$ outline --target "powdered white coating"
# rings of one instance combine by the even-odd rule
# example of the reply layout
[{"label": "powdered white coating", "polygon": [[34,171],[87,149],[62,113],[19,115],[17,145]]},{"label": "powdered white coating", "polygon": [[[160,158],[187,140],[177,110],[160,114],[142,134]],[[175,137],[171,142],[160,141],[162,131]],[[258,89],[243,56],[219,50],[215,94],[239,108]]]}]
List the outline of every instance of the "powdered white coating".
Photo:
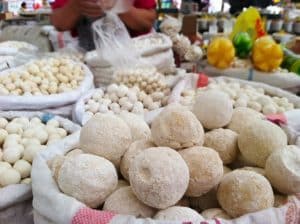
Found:
[{"label": "powdered white coating", "polygon": [[161,220],[179,221],[186,222],[190,221],[194,223],[199,223],[202,221],[204,221],[204,218],[196,211],[190,208],[186,207],[176,206],[172,206],[174,207],[170,207],[164,210],[159,211],[154,217],[154,219]]},{"label": "powdered white coating", "polygon": [[198,197],[206,193],[219,183],[223,175],[223,164],[221,159],[217,152],[210,148],[202,147],[194,147],[179,151],[179,152],[182,157],[187,164],[189,168],[190,177],[189,186],[186,192],[186,195],[192,197]]},{"label": "powdered white coating", "polygon": [[137,198],[132,191],[131,187],[129,186],[127,187],[123,187],[111,194],[106,200],[104,204],[103,210],[106,210],[115,212],[119,214],[128,215],[132,215],[139,218],[149,218],[153,216],[155,214],[156,210],[144,204],[140,201]]},{"label": "powdered white coating", "polygon": [[260,120],[254,120],[250,125],[239,134],[238,139],[238,144],[241,154],[249,161],[259,167],[264,168],[267,159],[271,153],[277,150],[282,150],[287,144],[287,137],[285,133],[281,128],[274,124],[268,121]]},{"label": "powdered white coating", "polygon": [[273,206],[274,202],[274,197],[272,188],[270,184],[266,178],[261,175],[251,171],[240,170],[236,170],[224,176],[218,188],[217,197],[219,202],[221,206],[228,214],[234,218],[241,216],[245,214],[254,212],[269,208]]},{"label": "powdered white coating", "polygon": [[132,113],[124,112],[123,111],[120,115],[120,116],[126,123],[129,127],[131,131],[132,139],[132,141],[134,141],[142,139],[147,139],[151,138],[151,131],[148,125],[141,117],[136,115]]},{"label": "powdered white coating", "polygon": [[224,127],[224,126],[228,125],[231,120],[233,112],[233,106],[231,101],[229,97],[224,93],[220,91],[216,90],[209,90],[204,92],[200,92],[198,96],[196,97],[194,106],[193,107],[193,111],[196,116],[201,123],[205,128],[210,130]]},{"label": "powdered white coating", "polygon": [[26,178],[30,176],[31,170],[31,164],[25,160],[19,160],[14,164],[13,168],[19,172],[21,176],[21,178]]},{"label": "powdered white coating", "polygon": [[142,140],[138,140],[132,143],[129,148],[125,153],[121,160],[120,167],[120,171],[125,180],[129,180],[129,169],[130,165],[137,154],[142,151],[148,148],[155,147],[154,143],[149,140],[143,139]]},{"label": "powdered white coating", "polygon": [[252,109],[244,107],[240,107],[234,109],[232,117],[230,122],[228,126],[228,128],[237,133],[240,133],[243,129],[247,128],[248,125],[251,124],[254,119],[262,119],[263,117],[264,116],[260,113]]},{"label": "powdered white coating", "polygon": [[131,133],[130,129],[126,123],[121,119],[115,115],[103,114],[97,114],[90,119],[83,127],[81,130],[80,139],[80,147],[83,151],[87,153],[91,153],[96,155],[101,156],[111,161],[114,165],[119,166],[120,160],[128,148],[132,141]]},{"label": "powdered white coating", "polygon": [[129,170],[129,176],[131,187],[137,198],[147,205],[159,209],[164,209],[177,203],[183,196],[188,186],[189,180],[189,172],[188,167],[182,158],[179,153],[170,148],[164,147],[159,147],[155,148],[150,148],[140,152],[134,159],[131,164]]},{"label": "powdered white coating", "polygon": [[227,219],[227,220],[232,218],[223,210],[219,208],[210,208],[212,209],[208,209],[202,212],[201,215],[206,219],[210,219],[208,220],[216,218]]},{"label": "powdered white coating", "polygon": [[211,148],[218,152],[219,155],[225,165],[229,164],[235,160],[237,156],[238,150],[238,142],[237,144],[238,135],[237,133],[232,131],[228,129],[223,129],[219,128],[221,129],[216,129],[206,133],[205,134],[204,146]]},{"label": "powdered white coating", "polygon": [[300,148],[284,148],[283,150],[279,150],[271,154],[266,163],[266,167],[265,168],[267,177],[271,183],[273,187],[282,193],[287,194],[295,194],[300,192]]},{"label": "powdered white coating", "polygon": [[186,148],[198,145],[202,147],[204,140],[204,132],[203,128],[201,124],[197,119],[195,115],[184,107],[176,104],[173,104],[166,107],[154,120],[152,124],[151,131],[153,140],[156,145],[170,147],[174,149],[179,149]]},{"label": "powdered white coating", "polygon": [[58,184],[60,189],[66,194],[71,196],[84,203],[88,206],[92,208],[96,208],[104,202],[106,197],[113,192],[117,185],[118,179],[116,170],[112,163],[104,158],[93,155],[86,154],[82,154],[75,157],[67,159],[63,164],[60,169],[58,177]]},{"label": "powdered white coating", "polygon": [[265,177],[266,177],[265,169],[257,167],[251,167],[247,166],[240,169],[242,170],[246,170],[255,172]]}]

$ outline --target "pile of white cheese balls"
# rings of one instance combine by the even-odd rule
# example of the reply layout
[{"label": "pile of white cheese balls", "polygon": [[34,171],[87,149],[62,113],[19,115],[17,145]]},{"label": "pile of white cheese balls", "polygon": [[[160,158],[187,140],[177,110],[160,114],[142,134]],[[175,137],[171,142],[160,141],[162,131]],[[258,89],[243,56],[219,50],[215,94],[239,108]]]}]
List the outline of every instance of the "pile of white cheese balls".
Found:
[{"label": "pile of white cheese balls", "polygon": [[16,70],[10,72],[0,77],[0,95],[32,96],[49,95],[62,93],[71,91],[77,89],[80,85],[84,78],[84,72],[82,67],[80,64],[76,63],[70,59],[67,59],[63,57],[55,57],[51,58],[36,60],[25,65],[24,69]]},{"label": "pile of white cheese balls", "polygon": [[112,84],[107,87],[105,91],[101,89],[96,89],[90,98],[86,100],[84,108],[85,112],[83,120],[86,121],[90,119],[94,114],[101,113],[105,114],[106,113],[119,114],[123,111],[130,112],[139,115],[143,115],[149,111],[157,109],[166,105],[168,100],[168,93],[160,91],[154,92],[147,94],[136,86],[129,88],[123,84],[119,85],[115,84]]},{"label": "pile of white cheese balls", "polygon": [[[283,97],[271,96],[267,94],[263,88],[257,88],[250,85],[241,84],[233,81],[229,81],[229,82],[211,79],[210,84],[206,87],[198,89],[198,93],[209,90],[219,90],[226,94],[230,97],[233,104],[234,108],[243,107],[247,107],[252,109],[265,115],[280,113],[294,109],[294,104],[290,102],[287,98]],[[180,102],[182,105],[189,106],[193,104],[195,95],[198,94],[193,90],[186,90],[182,92]]]},{"label": "pile of white cheese balls", "polygon": [[117,84],[124,84],[130,88],[135,86],[140,88],[140,90],[145,92],[147,94],[151,94],[155,92],[161,92],[168,93],[170,92],[170,88],[166,83],[165,77],[161,74],[156,71],[156,68],[149,67],[149,68],[120,70],[115,72],[114,76]]},{"label": "pile of white cheese balls", "polygon": [[67,131],[61,127],[58,121],[54,119],[49,120],[46,124],[42,123],[41,119],[37,117],[34,117],[30,119],[26,117],[18,117],[11,120],[0,118],[0,187],[5,187],[9,185],[21,183],[30,184],[31,182],[30,176],[31,170],[31,164],[34,158],[40,150],[45,149],[48,145],[57,141],[67,136]]},{"label": "pile of white cheese balls", "polygon": [[[98,114],[94,116],[85,124],[81,130],[78,149],[70,152],[64,157],[59,156],[49,162],[53,176],[62,192],[84,203],[91,208],[101,208],[121,214],[135,216],[139,218],[151,218],[160,220],[201,222],[206,218],[222,218],[227,219],[236,218],[251,213],[283,205],[287,195],[294,194],[300,191],[300,150],[295,146],[287,145],[287,136],[281,128],[271,122],[264,120],[260,112],[244,107],[234,109],[232,102],[228,95],[218,90],[209,90],[198,95],[192,109],[176,104],[169,104],[152,123],[151,128],[141,119],[136,119],[133,114],[125,117],[108,114]],[[144,135],[139,134],[143,129]]]}]

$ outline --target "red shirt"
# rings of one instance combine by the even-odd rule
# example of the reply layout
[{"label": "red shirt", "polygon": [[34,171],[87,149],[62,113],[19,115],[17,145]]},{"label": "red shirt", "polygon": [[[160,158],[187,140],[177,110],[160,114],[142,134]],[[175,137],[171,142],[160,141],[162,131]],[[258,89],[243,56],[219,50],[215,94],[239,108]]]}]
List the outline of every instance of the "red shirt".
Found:
[{"label": "red shirt", "polygon": [[[134,0],[134,5],[136,8],[145,9],[155,9],[156,5],[156,1],[154,0]],[[60,8],[64,6],[68,1],[69,0],[54,0],[56,1],[51,4],[52,9]],[[131,36],[137,36],[145,34],[145,33],[130,31]],[[75,31],[75,33],[73,29],[72,34],[76,33],[76,29]]]}]

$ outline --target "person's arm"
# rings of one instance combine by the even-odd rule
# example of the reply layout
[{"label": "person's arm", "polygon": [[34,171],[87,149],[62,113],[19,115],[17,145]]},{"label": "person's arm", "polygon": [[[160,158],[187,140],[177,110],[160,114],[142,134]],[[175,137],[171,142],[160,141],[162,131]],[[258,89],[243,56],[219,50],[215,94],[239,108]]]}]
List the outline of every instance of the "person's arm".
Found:
[{"label": "person's arm", "polygon": [[135,7],[131,7],[131,8],[128,12],[118,15],[121,19],[126,25],[130,30],[141,32],[147,32],[151,29],[156,18],[157,17],[155,9],[140,9]]},{"label": "person's arm", "polygon": [[57,30],[62,31],[70,30],[74,28],[79,19],[81,15],[80,14],[77,10],[73,0],[69,0],[66,5],[61,8],[58,8],[54,10],[50,17],[51,23]]}]

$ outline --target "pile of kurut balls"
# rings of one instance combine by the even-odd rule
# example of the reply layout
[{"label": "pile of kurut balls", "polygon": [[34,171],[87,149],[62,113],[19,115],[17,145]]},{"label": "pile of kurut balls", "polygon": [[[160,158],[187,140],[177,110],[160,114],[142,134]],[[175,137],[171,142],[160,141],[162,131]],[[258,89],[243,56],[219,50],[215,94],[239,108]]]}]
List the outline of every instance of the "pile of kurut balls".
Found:
[{"label": "pile of kurut balls", "polygon": [[262,114],[248,108],[233,108],[232,102],[227,95],[217,90],[208,90],[198,95],[191,110],[177,104],[168,105],[153,122],[150,129],[145,122],[135,115],[126,113],[119,115],[96,114],[82,129],[80,137],[79,148],[70,152],[65,156],[59,156],[48,162],[60,190],[66,194],[75,198],[90,207],[138,217],[164,220],[193,221],[197,223],[205,219],[216,218],[232,219],[246,214],[285,204],[288,196],[300,192],[300,149],[295,146],[287,146],[287,136],[281,128],[263,118]]}]

